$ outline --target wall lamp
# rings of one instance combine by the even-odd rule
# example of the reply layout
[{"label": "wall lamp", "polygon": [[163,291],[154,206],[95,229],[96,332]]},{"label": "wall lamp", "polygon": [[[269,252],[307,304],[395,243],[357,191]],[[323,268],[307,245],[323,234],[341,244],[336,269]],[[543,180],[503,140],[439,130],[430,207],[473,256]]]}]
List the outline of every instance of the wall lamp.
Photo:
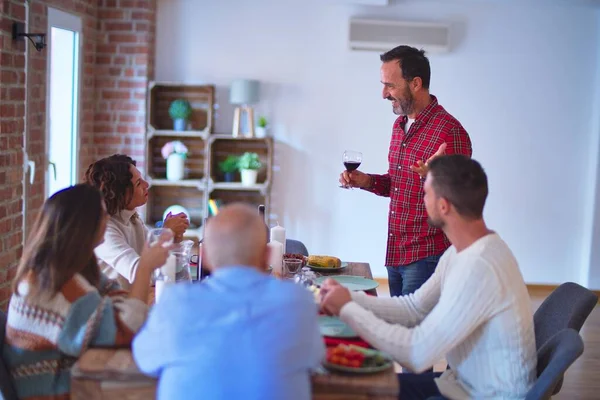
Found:
[{"label": "wall lamp", "polygon": [[46,45],[46,33],[25,33],[25,24],[20,22],[14,22],[12,29],[12,36],[13,40],[23,40],[26,36],[32,43],[37,51],[41,51]]}]

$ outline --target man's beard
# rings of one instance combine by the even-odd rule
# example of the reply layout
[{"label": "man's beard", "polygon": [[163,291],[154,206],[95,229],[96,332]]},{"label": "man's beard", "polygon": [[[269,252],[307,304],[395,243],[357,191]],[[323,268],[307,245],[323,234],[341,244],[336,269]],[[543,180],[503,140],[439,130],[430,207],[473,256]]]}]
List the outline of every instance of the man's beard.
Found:
[{"label": "man's beard", "polygon": [[427,221],[428,224],[432,227],[442,229],[445,225],[445,221],[444,221],[441,219],[434,219],[430,216],[428,216]]},{"label": "man's beard", "polygon": [[388,97],[388,100],[395,100],[399,105],[393,108],[394,114],[401,116],[408,115],[412,113],[414,109],[414,98],[411,92],[407,89],[404,94],[405,95],[404,99]]}]

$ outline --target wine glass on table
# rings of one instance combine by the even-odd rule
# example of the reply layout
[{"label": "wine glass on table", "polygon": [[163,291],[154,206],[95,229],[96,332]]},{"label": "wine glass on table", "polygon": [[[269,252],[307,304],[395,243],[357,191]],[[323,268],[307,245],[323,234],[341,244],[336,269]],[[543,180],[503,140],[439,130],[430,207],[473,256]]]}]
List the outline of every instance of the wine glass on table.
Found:
[{"label": "wine glass on table", "polygon": [[[343,154],[343,162],[344,166],[349,173],[359,168],[361,164],[362,160],[362,153],[357,151],[347,150]],[[347,185],[342,185],[339,187],[346,189],[351,189],[353,188]]]}]

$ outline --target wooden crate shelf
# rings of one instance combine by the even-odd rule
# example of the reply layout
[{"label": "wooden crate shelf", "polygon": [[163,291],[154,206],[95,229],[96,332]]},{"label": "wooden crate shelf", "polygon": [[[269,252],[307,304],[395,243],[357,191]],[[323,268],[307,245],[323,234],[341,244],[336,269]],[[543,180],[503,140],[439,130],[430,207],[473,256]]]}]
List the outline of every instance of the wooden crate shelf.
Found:
[{"label": "wooden crate shelf", "polygon": [[168,207],[174,205],[180,205],[187,209],[190,214],[191,224],[190,228],[194,229],[201,226],[205,213],[206,196],[205,191],[200,191],[195,188],[187,187],[161,186],[151,186],[149,190],[149,200],[146,209],[146,223],[153,226],[157,222],[163,220],[163,214]]},{"label": "wooden crate shelf", "polygon": [[215,183],[209,183],[209,191],[218,190],[243,191],[259,191],[264,195],[268,191],[269,187],[268,183],[257,184],[250,186],[245,186],[240,183],[242,182],[219,182]]},{"label": "wooden crate shelf", "polygon": [[[270,186],[272,171],[273,149],[273,142],[271,138],[234,138],[230,136],[220,135],[214,135],[209,138],[209,143],[211,148],[209,154],[209,164],[210,178],[214,184],[225,184],[224,179],[224,175],[217,166],[231,154],[240,156],[245,152],[256,152],[259,156],[261,162],[263,166],[258,172],[257,183]],[[231,183],[227,183],[226,187],[230,187]],[[239,173],[235,175],[239,180]]]},{"label": "wooden crate shelf", "polygon": [[173,129],[173,122],[168,113],[171,102],[177,99],[184,99],[189,101],[193,110],[192,114],[188,122],[190,130],[200,133],[211,133],[213,128],[215,95],[215,89],[214,85],[183,85],[178,83],[166,82],[150,82],[149,87],[148,114],[149,118],[148,123],[148,131],[167,131]]},{"label": "wooden crate shelf", "polygon": [[179,186],[197,188],[195,189],[204,191],[206,188],[206,183],[204,179],[194,180],[196,179],[188,179],[177,181],[171,181],[164,179],[149,179],[149,183],[153,186],[163,186],[167,187],[168,186],[175,187]]},{"label": "wooden crate shelf", "polygon": [[152,179],[166,179],[166,160],[162,157],[161,150],[164,144],[171,141],[178,140],[185,144],[189,151],[188,156],[185,162],[185,180],[200,180],[205,178],[206,158],[205,160],[206,148],[206,141],[200,137],[182,137],[164,136],[154,136],[149,139],[148,148],[148,176]]},{"label": "wooden crate shelf", "polygon": [[204,131],[190,131],[192,130],[185,131],[163,130],[154,130],[152,131],[148,131],[148,139],[157,136],[164,136],[174,138],[185,138],[189,137],[196,138],[201,138],[205,140],[209,137]]}]

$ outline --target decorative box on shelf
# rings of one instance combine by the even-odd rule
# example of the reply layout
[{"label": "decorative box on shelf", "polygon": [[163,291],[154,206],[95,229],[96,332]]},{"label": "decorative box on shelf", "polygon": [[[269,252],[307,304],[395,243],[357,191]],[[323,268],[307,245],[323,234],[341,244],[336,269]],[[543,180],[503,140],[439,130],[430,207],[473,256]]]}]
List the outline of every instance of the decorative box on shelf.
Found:
[{"label": "decorative box on shelf", "polygon": [[[209,137],[208,141],[210,149],[208,153],[209,158],[208,163],[208,185],[207,192],[210,199],[222,204],[241,201],[254,205],[264,204],[268,210],[270,206],[270,193],[272,181],[273,147],[273,138],[261,138],[233,137],[229,135],[216,134]],[[256,153],[260,166],[256,175],[256,182],[252,184],[242,183],[241,174],[237,173],[233,181],[225,181],[225,176],[219,165],[231,155],[239,157],[246,153]]]},{"label": "decorative box on shelf", "polygon": [[169,142],[180,141],[187,148],[188,152],[184,161],[184,169],[183,180],[196,180],[203,179],[206,175],[206,141],[201,137],[171,137],[170,136],[154,136],[148,139],[147,152],[147,164],[148,176],[153,179],[167,179],[167,162],[162,152],[163,147]]},{"label": "decorative box on shelf", "polygon": [[[197,136],[205,137],[212,132],[214,119],[215,89],[214,85],[202,85],[182,84],[171,82],[150,82],[148,88],[148,108],[147,112],[148,118],[148,131],[150,136],[158,135]],[[183,101],[191,108],[185,115],[189,114],[183,125],[183,129],[178,129],[178,125],[171,114],[172,104],[176,101]]]},{"label": "decorative box on shelf", "polygon": [[[263,191],[270,189],[272,178],[273,146],[273,138],[248,138],[242,137],[234,138],[230,135],[220,135],[211,135],[208,140],[210,148],[209,155],[208,166],[210,182],[209,187],[234,190],[237,189],[246,190],[251,189]],[[251,185],[242,187],[239,174],[236,175],[236,181],[226,182],[224,174],[218,166],[231,155],[241,157],[245,153],[255,153],[261,165],[257,172],[256,182]]]},{"label": "decorative box on shelf", "polygon": [[200,190],[196,187],[174,186],[164,186],[152,185],[149,190],[148,202],[146,208],[146,223],[152,225],[159,221],[162,221],[165,210],[174,205],[178,205],[184,207],[190,215],[190,221],[192,228],[201,226],[205,214],[206,191],[203,189]]}]

